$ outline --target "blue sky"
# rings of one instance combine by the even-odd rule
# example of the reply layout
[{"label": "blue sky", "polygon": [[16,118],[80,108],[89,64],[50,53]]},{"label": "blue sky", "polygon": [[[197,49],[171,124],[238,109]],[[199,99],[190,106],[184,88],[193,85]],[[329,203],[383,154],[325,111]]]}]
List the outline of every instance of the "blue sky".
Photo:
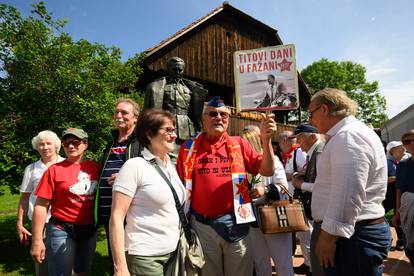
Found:
[{"label": "blue sky", "polygon": [[[266,24],[276,29],[285,44],[292,43],[296,45],[298,70],[302,69],[313,62],[325,57],[331,60],[341,61],[348,60],[362,64],[367,68],[367,77],[369,81],[378,80],[381,94],[387,98],[387,114],[392,117],[414,103],[414,15],[414,0],[408,0],[277,0],[254,0],[233,0],[230,4]],[[67,18],[69,22],[65,29],[75,39],[83,38],[110,46],[114,45],[120,48],[125,59],[154,45],[221,5],[223,1],[207,0],[139,0],[46,0],[46,6],[53,14],[54,18]],[[33,1],[25,0],[2,0],[3,3],[15,5],[25,15],[29,14]]]}]

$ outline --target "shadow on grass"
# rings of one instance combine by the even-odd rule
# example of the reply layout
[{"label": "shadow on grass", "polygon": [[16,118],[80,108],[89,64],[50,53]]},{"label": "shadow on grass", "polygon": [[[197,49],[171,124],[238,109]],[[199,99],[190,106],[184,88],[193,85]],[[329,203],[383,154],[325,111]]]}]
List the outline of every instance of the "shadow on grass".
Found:
[{"label": "shadow on grass", "polygon": [[33,275],[35,274],[33,261],[30,255],[30,248],[22,245],[19,241],[17,237],[15,229],[16,221],[16,216],[2,216],[0,219],[0,268],[1,266],[0,274],[7,273],[15,273],[15,275]]},{"label": "shadow on grass", "polygon": [[106,237],[103,226],[98,229],[97,241],[96,250],[93,263],[92,270],[92,275],[97,275],[101,276],[106,275],[104,276],[109,275],[111,261],[109,257],[108,258]]},{"label": "shadow on grass", "polygon": [[[23,246],[18,240],[15,229],[16,221],[16,216],[14,215],[6,216],[4,215],[0,217],[0,275],[8,274],[13,275],[35,275],[34,263],[30,255],[30,247]],[[99,227],[98,231],[97,246],[94,258],[94,261],[91,275],[109,275],[110,261],[107,253],[106,242],[106,238],[103,229]]]}]

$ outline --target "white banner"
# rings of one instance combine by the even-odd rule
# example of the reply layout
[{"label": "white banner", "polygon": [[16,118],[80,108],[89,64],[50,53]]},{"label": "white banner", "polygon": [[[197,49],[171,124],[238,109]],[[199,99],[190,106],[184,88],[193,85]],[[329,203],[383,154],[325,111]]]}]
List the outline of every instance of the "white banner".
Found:
[{"label": "white banner", "polygon": [[236,98],[236,106],[239,111],[285,110],[290,110],[297,109],[299,105],[298,80],[297,76],[295,46],[291,44],[256,49],[239,51],[234,53],[234,63]]}]

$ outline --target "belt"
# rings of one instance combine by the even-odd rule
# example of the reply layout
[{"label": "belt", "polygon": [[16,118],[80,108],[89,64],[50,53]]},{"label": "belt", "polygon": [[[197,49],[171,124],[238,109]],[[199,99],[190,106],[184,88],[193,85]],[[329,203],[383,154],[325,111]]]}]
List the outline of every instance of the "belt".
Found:
[{"label": "belt", "polygon": [[210,217],[202,215],[197,213],[192,210],[189,212],[194,216],[195,220],[199,222],[204,224],[209,225],[218,218],[223,216],[227,214],[220,215],[215,217]]},{"label": "belt", "polygon": [[[355,224],[355,226],[364,226],[371,225],[380,224],[385,222],[385,218],[383,217],[379,217],[381,218],[371,219],[370,219],[358,221]],[[323,221],[314,221],[314,223],[318,224],[322,224]]]},{"label": "belt", "polygon": [[383,217],[379,217],[381,218],[371,219],[364,220],[358,221],[356,222],[355,226],[364,226],[371,225],[380,224],[385,222],[385,218]]}]

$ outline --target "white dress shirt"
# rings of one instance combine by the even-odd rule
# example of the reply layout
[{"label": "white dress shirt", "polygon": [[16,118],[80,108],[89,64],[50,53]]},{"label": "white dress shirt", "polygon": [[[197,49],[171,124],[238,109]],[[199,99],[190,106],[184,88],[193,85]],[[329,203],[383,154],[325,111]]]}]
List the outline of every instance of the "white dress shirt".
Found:
[{"label": "white dress shirt", "polygon": [[380,139],[374,131],[352,116],[348,116],[332,127],[327,133],[330,138],[326,143],[324,150],[319,156],[317,162],[317,177],[313,188],[312,199],[312,215],[315,221],[323,221],[322,226],[323,230],[333,235],[349,238],[353,235],[355,223],[362,220],[379,218],[384,216],[385,211],[381,204],[385,197],[387,185],[387,168],[386,157]]}]

